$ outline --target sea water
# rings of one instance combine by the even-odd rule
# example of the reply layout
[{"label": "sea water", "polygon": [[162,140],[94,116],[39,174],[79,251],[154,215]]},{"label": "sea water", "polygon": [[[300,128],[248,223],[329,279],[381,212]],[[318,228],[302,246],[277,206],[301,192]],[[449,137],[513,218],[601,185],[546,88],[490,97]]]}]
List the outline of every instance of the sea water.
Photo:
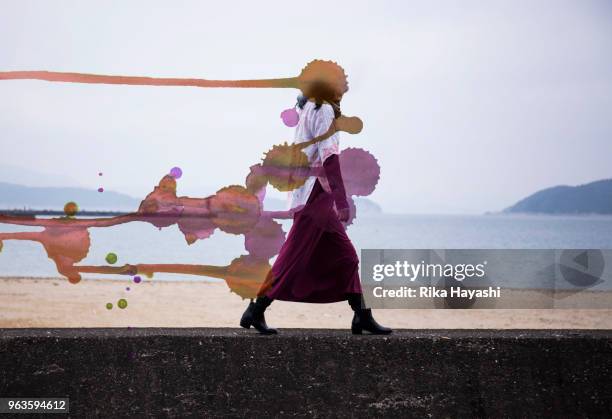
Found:
[{"label": "sea water", "polygon": [[[404,249],[562,249],[567,248],[612,249],[612,216],[477,215],[424,215],[370,214],[358,217],[347,231],[358,252],[363,248]],[[107,265],[105,258],[110,251],[119,256],[115,265],[146,263],[178,263],[226,266],[235,258],[245,254],[243,236],[228,234],[218,230],[209,238],[189,245],[176,225],[160,229],[146,222],[134,222],[107,228],[90,228],[91,245],[88,255],[79,265]],[[42,245],[36,242],[5,240],[3,249],[0,253],[0,276],[41,277],[57,277],[58,273],[52,260],[48,258]],[[195,280],[216,281],[211,278],[178,274],[155,274],[154,280]],[[0,224],[0,232],[41,231],[41,227],[28,227]],[[86,274],[85,277],[100,277],[126,280],[126,276],[112,275]],[[283,221],[284,228],[287,232],[292,222]]]}]

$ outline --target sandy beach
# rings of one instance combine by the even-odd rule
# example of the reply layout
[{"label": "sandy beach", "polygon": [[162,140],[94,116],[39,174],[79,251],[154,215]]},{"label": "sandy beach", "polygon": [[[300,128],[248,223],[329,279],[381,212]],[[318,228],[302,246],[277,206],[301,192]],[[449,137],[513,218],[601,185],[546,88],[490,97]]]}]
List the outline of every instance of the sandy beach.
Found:
[{"label": "sandy beach", "polygon": [[[193,282],[166,282],[145,280],[138,285],[127,281],[85,279],[76,285],[60,278],[0,278],[0,328],[51,327],[238,327],[238,321],[248,301],[230,292],[225,283]],[[507,329],[537,328],[548,329],[568,328],[573,329],[612,329],[612,310],[556,309],[437,310],[427,309],[387,309],[375,311],[375,316],[381,323],[394,328],[423,329],[484,328]],[[348,328],[353,314],[345,302],[322,305],[276,301],[265,315],[269,324],[281,328]],[[127,308],[121,309],[116,305],[121,298],[127,301]],[[109,310],[105,305],[110,302],[114,307]]]}]

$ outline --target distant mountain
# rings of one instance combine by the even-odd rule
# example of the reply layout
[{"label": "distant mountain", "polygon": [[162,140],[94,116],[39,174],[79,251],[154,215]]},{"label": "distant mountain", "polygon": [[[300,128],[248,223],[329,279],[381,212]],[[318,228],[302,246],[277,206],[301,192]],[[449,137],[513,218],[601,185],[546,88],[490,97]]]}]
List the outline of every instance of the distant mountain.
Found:
[{"label": "distant mountain", "polygon": [[6,164],[4,161],[0,166],[0,178],[2,182],[7,183],[37,187],[53,187],[59,185],[63,185],[73,187],[84,187],[80,182],[78,177],[72,177],[66,173],[55,173],[44,171],[40,171],[35,168]]},{"label": "distant mountain", "polygon": [[[371,200],[366,198],[358,197],[354,197],[354,201],[357,208],[358,213],[362,215],[365,214],[375,214],[382,213],[382,208],[378,204]],[[265,197],[264,206],[266,210],[271,211],[280,211],[287,210],[288,206],[288,201],[276,198]]]},{"label": "distant mountain", "polygon": [[[81,211],[124,211],[128,212],[137,210],[141,200],[126,194],[110,191],[100,192],[86,188],[74,187],[33,187],[4,182],[0,182],[0,209],[56,210],[61,211],[66,203],[72,201],[77,203]],[[355,201],[358,210],[361,214],[382,212],[381,207],[369,199],[356,197]],[[281,211],[287,209],[287,201],[271,197],[266,197],[265,204],[265,209],[269,211]]]},{"label": "distant mountain", "polygon": [[381,206],[375,202],[367,198],[355,197],[354,200],[358,213],[362,214],[378,214],[383,212]]},{"label": "distant mountain", "polygon": [[141,201],[128,195],[111,191],[100,192],[86,188],[74,187],[32,187],[9,183],[0,182],[0,209],[19,209],[23,208],[32,209],[44,209],[61,210],[67,202],[75,201],[81,210],[136,211]]},{"label": "distant mountain", "polygon": [[612,214],[612,179],[607,179],[577,186],[558,186],[542,190],[531,195],[503,211],[507,213],[534,213],[557,214]]}]

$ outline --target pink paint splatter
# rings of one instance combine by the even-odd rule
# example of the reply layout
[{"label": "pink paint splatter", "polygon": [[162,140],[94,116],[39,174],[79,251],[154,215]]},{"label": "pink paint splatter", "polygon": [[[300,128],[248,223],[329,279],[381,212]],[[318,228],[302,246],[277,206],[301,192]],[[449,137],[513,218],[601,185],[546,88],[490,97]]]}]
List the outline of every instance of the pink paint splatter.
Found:
[{"label": "pink paint splatter", "polygon": [[182,174],[182,169],[178,167],[173,167],[170,171],[170,175],[175,179],[177,179],[181,178]]},{"label": "pink paint splatter", "polygon": [[298,124],[299,118],[299,116],[295,108],[290,108],[281,112],[280,116],[283,121],[284,124],[289,127],[294,127]]}]

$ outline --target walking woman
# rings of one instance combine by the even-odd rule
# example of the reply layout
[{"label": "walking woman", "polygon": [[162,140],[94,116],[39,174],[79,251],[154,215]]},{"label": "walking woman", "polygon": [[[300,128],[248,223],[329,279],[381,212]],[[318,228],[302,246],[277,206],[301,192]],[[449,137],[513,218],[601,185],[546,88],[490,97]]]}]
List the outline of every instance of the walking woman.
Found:
[{"label": "walking woman", "polygon": [[[339,163],[339,136],[337,132],[329,138],[311,145],[303,150],[308,157],[311,167],[323,167],[322,175],[309,177],[304,185],[292,191],[291,208],[295,210],[293,224],[274,264],[258,293],[258,298],[251,302],[241,318],[240,325],[245,328],[253,327],[263,334],[274,334],[278,331],[267,326],[263,313],[274,299],[299,302],[328,303],[347,300],[354,313],[351,328],[353,334],[361,334],[364,330],[374,334],[390,334],[392,330],[380,325],[374,320],[370,309],[365,309],[358,271],[358,257],[342,223],[348,221],[350,215]],[[340,104],[344,91],[340,92],[329,86],[321,86],[310,98],[303,96],[298,97],[299,119],[295,133],[296,142],[308,141],[326,133],[336,118],[340,117]]]}]

